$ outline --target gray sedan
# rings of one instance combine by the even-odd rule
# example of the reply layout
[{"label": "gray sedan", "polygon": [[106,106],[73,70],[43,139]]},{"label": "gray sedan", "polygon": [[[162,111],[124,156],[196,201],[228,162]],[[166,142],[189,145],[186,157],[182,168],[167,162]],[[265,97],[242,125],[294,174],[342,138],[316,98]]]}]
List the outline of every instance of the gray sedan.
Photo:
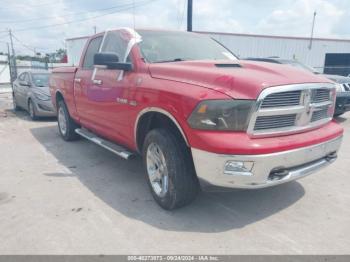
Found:
[{"label": "gray sedan", "polygon": [[51,98],[48,85],[49,76],[49,72],[34,72],[29,71],[25,72],[22,72],[14,82],[13,85],[13,97],[14,109],[16,110],[20,108],[24,109],[28,111],[32,119],[35,120],[39,117],[49,117],[56,116],[56,113],[51,101]]}]

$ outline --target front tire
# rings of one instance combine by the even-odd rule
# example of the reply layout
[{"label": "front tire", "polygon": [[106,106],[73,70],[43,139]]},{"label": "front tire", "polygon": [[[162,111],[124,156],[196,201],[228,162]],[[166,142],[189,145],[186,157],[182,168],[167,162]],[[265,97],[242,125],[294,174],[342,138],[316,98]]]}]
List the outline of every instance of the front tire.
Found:
[{"label": "front tire", "polygon": [[146,136],[143,148],[143,158],[147,176],[147,180],[153,196],[157,203],[163,208],[169,210],[182,207],[192,202],[195,198],[199,190],[199,184],[194,169],[192,158],[189,150],[184,141],[166,129],[152,129]]},{"label": "front tire", "polygon": [[73,141],[79,139],[79,134],[75,133],[75,129],[79,127],[70,116],[66,105],[64,101],[62,100],[58,102],[58,118],[57,116],[58,124],[58,128],[62,138],[66,141]]},{"label": "front tire", "polygon": [[30,117],[33,121],[37,120],[38,118],[35,111],[35,107],[33,101],[30,99],[28,103],[28,110]]},{"label": "front tire", "polygon": [[16,111],[20,110],[20,107],[18,106],[16,98],[14,92],[13,94],[13,110]]}]

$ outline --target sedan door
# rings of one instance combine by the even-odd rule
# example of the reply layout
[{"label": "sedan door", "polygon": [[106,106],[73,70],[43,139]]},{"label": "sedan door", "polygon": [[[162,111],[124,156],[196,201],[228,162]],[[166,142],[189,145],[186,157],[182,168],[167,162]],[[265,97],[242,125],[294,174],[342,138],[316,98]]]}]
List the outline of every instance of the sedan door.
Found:
[{"label": "sedan door", "polygon": [[27,100],[26,102],[28,87],[28,82],[26,81],[28,73],[25,72],[19,75],[19,76],[14,83],[14,91],[16,102],[19,106],[25,109],[27,109]]}]

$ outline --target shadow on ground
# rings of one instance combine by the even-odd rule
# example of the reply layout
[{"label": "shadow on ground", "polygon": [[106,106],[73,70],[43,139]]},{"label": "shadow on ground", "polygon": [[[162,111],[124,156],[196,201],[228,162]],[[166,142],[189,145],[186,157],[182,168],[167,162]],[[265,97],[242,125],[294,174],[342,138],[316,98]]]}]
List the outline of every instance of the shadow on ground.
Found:
[{"label": "shadow on ground", "polygon": [[[4,111],[7,115],[9,117],[16,117],[22,120],[29,121],[33,121],[30,117],[28,112],[23,109],[14,110],[12,109],[5,109]],[[39,122],[53,122],[57,121],[57,118],[55,117],[40,117],[36,120],[34,121]]]},{"label": "shadow on ground", "polygon": [[60,138],[56,126],[31,129],[32,134],[46,149],[48,153],[53,155],[61,164],[68,168],[70,172],[64,173],[50,173],[42,174],[53,179],[64,179],[75,176],[95,195],[116,211],[132,219],[138,220],[163,230],[176,231],[204,232],[208,233],[221,232],[246,226],[264,219],[292,205],[300,199],[305,193],[303,187],[297,182],[292,182],[276,187],[251,191],[247,190],[240,190],[223,193],[201,193],[193,204],[184,208],[173,211],[164,211],[154,202],[145,181],[141,158],[128,161],[122,160],[113,154],[83,139],[75,142],[67,143]]}]

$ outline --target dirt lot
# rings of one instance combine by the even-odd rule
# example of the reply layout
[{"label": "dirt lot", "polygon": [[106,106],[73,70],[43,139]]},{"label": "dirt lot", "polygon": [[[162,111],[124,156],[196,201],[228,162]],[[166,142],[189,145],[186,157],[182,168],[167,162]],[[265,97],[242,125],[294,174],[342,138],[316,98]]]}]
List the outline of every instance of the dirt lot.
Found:
[{"label": "dirt lot", "polygon": [[171,253],[220,254],[350,254],[350,113],[338,119],[345,129],[344,141],[337,162],[323,171],[296,182],[292,182],[278,187],[253,191],[236,191],[228,193],[201,193],[197,200],[190,206],[173,212],[164,211],[153,201],[146,184],[140,159],[129,161],[122,160],[105,150],[85,140],[70,143],[64,142],[59,136],[54,119],[31,122],[25,112],[13,113],[10,94],[0,94],[0,254],[167,254]]}]

